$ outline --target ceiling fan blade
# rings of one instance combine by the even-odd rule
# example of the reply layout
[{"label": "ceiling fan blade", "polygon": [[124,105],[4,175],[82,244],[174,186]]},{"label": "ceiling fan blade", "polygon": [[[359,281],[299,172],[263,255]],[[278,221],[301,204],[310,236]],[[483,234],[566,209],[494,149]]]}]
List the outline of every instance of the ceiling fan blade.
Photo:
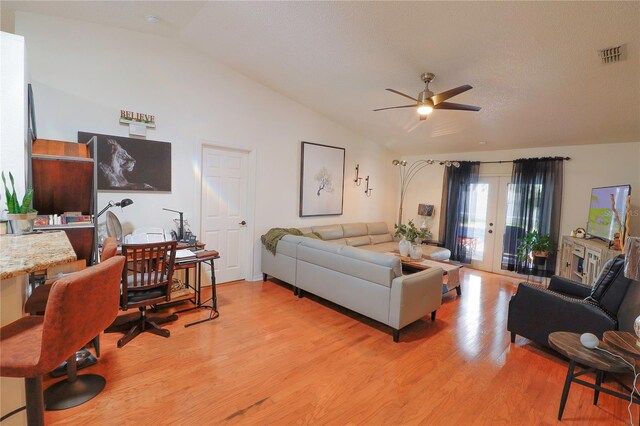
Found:
[{"label": "ceiling fan blade", "polygon": [[413,97],[398,91],[393,89],[388,88],[384,90],[386,90],[391,92],[397,94],[415,101],[418,102],[418,100],[417,99]]},{"label": "ceiling fan blade", "polygon": [[435,95],[430,98],[436,106],[437,105],[442,102],[450,98],[469,90],[473,87],[467,84]]},{"label": "ceiling fan blade", "polygon": [[434,109],[456,110],[473,111],[478,111],[482,108],[480,107],[462,104],[446,102],[442,102],[434,106]]},{"label": "ceiling fan blade", "polygon": [[375,111],[379,111],[393,109],[401,108],[416,107],[416,105],[414,104],[410,105],[398,106],[382,108],[372,110],[375,112]]},{"label": "ceiling fan blade", "polygon": [[426,115],[420,115],[419,117],[420,121],[423,121],[427,119],[429,117]]}]

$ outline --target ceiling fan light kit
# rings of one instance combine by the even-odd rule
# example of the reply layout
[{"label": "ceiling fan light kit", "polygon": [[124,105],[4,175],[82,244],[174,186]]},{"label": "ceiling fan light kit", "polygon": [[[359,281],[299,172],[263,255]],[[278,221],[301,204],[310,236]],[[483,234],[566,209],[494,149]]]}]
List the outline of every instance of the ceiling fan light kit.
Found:
[{"label": "ceiling fan light kit", "polygon": [[415,107],[420,117],[420,120],[425,120],[430,113],[435,109],[460,110],[465,111],[478,111],[482,108],[479,107],[455,103],[445,102],[448,99],[473,88],[469,85],[464,85],[435,95],[429,89],[429,85],[435,78],[435,74],[431,73],[424,73],[420,75],[422,80],[425,84],[425,89],[419,93],[417,98],[408,95],[393,89],[387,88],[386,90],[415,101],[415,104],[405,105],[374,109],[374,112],[391,109],[410,108]]}]

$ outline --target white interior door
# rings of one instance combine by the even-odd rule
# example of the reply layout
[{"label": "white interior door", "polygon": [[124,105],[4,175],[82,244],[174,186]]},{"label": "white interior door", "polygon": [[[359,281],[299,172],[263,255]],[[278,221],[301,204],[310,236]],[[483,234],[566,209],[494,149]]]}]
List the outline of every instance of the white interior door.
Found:
[{"label": "white interior door", "polygon": [[208,248],[217,250],[220,254],[220,259],[215,262],[216,268],[216,282],[220,283],[245,279],[244,248],[246,227],[247,193],[247,175],[248,153],[243,151],[230,150],[203,146],[202,159],[202,183],[201,196],[202,240]]}]

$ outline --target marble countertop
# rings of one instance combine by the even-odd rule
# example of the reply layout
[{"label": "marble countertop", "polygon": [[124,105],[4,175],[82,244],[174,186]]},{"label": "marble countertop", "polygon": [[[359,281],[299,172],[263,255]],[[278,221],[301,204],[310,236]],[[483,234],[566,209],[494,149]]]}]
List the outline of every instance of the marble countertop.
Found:
[{"label": "marble countertop", "polygon": [[64,231],[55,231],[24,235],[0,235],[0,280],[38,271],[43,271],[51,267],[75,261],[77,257]]}]

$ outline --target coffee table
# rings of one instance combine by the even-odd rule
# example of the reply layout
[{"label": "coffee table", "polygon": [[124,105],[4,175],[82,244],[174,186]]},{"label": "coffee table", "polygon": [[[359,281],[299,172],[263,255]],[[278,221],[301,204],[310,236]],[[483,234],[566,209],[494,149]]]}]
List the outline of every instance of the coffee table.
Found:
[{"label": "coffee table", "polygon": [[[603,377],[605,372],[612,373],[630,373],[633,369],[619,358],[597,349],[591,349],[584,347],[580,341],[580,334],[567,332],[554,332],[549,335],[548,341],[551,347],[569,359],[569,364],[566,378],[562,394],[558,416],[558,420],[561,420],[572,382],[595,390],[594,391],[594,405],[597,405],[599,394],[601,392],[629,401],[630,395],[621,393],[602,386]],[[591,371],[596,371],[595,383],[590,383],[577,378]],[[602,342],[598,346],[611,352],[615,350]],[[640,404],[640,396],[636,392],[633,397],[633,403]],[[577,364],[589,367],[576,373],[575,370]],[[628,387],[613,376],[622,386],[631,391]]]},{"label": "coffee table", "polygon": [[459,272],[463,265],[450,261],[445,261],[423,258],[419,260],[411,259],[410,257],[400,256],[399,253],[391,252],[388,253],[400,258],[403,271],[409,273],[413,273],[432,268],[438,267],[443,269],[443,275],[447,277],[447,281],[443,283],[442,293],[444,294],[455,289],[458,296],[461,295],[460,279]]}]

